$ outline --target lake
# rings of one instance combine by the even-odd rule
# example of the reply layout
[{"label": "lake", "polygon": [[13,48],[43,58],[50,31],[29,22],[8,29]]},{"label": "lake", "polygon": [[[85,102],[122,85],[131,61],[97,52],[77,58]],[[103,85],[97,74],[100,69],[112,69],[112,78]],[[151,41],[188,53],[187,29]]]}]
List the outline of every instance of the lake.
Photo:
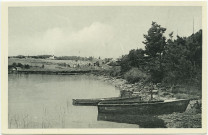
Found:
[{"label": "lake", "polygon": [[8,85],[9,93],[8,91],[9,105],[9,128],[127,128],[140,127],[136,124],[130,124],[123,122],[117,122],[105,120],[100,119],[100,115],[98,115],[97,106],[72,106],[72,98],[93,98],[116,97],[120,94],[119,90],[112,85],[106,82],[99,80],[96,76],[90,75],[52,75],[30,74],[9,74]]},{"label": "lake", "polygon": [[72,106],[72,99],[100,98],[113,97],[117,97],[120,95],[120,91],[116,87],[109,83],[98,79],[98,77],[91,75],[52,75],[30,74],[9,74],[8,85],[8,105],[9,103],[8,109],[9,121],[8,119],[9,128],[148,128],[165,127],[164,121],[160,119],[156,116],[135,115],[107,114],[98,114],[97,106]]}]

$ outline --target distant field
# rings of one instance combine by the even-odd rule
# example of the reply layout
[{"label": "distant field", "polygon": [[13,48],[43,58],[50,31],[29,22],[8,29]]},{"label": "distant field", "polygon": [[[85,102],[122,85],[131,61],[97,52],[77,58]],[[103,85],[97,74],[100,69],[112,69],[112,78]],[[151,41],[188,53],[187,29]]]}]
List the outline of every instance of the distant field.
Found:
[{"label": "distant field", "polygon": [[[105,68],[105,69],[109,68],[109,66],[104,64],[99,67],[97,66],[93,66],[93,63],[95,62],[89,61],[83,61],[65,60],[59,60],[41,59],[37,59],[31,58],[23,59],[15,58],[12,58],[8,59],[8,64],[11,65],[14,63],[20,63],[24,65],[25,65],[27,64],[31,66],[30,70],[88,70],[101,69]],[[44,68],[41,67],[44,65]],[[88,65],[90,64],[91,66]],[[79,68],[78,66],[79,64]]]}]

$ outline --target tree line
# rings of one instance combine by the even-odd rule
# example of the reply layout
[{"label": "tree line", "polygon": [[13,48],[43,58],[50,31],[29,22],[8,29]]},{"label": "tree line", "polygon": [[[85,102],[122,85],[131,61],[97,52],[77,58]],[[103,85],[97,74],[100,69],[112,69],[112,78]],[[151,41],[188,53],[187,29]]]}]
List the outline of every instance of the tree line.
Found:
[{"label": "tree line", "polygon": [[[102,59],[100,57],[96,58],[92,56],[87,57],[75,56],[54,56],[54,59],[59,60],[71,60],[80,61],[78,60],[83,61],[94,61],[98,59]],[[23,59],[27,58],[42,59],[48,59],[54,55],[44,55],[30,56],[19,55],[17,56],[10,56],[7,58],[16,58]],[[107,61],[111,60],[111,58],[106,58],[103,60]]]},{"label": "tree line", "polygon": [[168,39],[164,35],[167,29],[163,27],[155,22],[152,22],[151,28],[148,30],[147,34],[144,34],[144,39],[143,43],[145,44],[145,49],[134,49],[129,51],[129,54],[123,55],[120,60],[121,70],[121,74],[125,76],[131,82],[135,82],[141,80],[149,82],[158,83],[163,83],[173,85],[182,84],[199,86],[197,87],[201,89],[202,77],[202,30],[199,31],[187,37],[181,37],[177,35],[176,39],[173,39],[173,32],[170,33]]}]

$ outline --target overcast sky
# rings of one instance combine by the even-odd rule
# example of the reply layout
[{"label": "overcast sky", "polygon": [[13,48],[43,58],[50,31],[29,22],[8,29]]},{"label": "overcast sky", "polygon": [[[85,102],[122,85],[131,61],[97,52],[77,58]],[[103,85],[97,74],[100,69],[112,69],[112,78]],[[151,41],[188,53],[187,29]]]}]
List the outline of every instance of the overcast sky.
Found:
[{"label": "overcast sky", "polygon": [[143,40],[144,42],[143,34],[146,34],[151,25],[151,21],[155,21],[159,24],[167,29],[166,36],[173,31],[175,36],[178,30],[178,36],[188,36],[192,34],[193,30],[193,17],[194,19],[194,26],[195,32],[202,28],[202,24],[201,7],[128,7],[122,6],[124,7],[17,7],[9,7],[9,56],[20,55],[36,55],[49,54],[57,56],[91,56],[104,58],[105,57],[112,57],[116,58],[120,56],[128,53],[130,49],[144,48]]}]

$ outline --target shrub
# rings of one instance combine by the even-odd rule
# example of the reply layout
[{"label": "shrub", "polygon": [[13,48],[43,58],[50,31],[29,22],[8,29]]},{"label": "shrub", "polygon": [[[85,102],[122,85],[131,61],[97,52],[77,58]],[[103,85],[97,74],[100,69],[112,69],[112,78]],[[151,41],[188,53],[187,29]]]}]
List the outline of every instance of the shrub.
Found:
[{"label": "shrub", "polygon": [[140,81],[147,81],[149,77],[148,76],[148,75],[137,68],[132,68],[132,69],[125,73],[124,76],[124,77],[128,82],[133,83]]},{"label": "shrub", "polygon": [[112,66],[119,66],[118,62],[114,61],[112,61],[107,65]]},{"label": "shrub", "polygon": [[121,70],[119,66],[114,66],[116,67],[112,67],[109,71],[110,76],[115,77],[116,76],[120,76],[121,72],[120,73]]}]

